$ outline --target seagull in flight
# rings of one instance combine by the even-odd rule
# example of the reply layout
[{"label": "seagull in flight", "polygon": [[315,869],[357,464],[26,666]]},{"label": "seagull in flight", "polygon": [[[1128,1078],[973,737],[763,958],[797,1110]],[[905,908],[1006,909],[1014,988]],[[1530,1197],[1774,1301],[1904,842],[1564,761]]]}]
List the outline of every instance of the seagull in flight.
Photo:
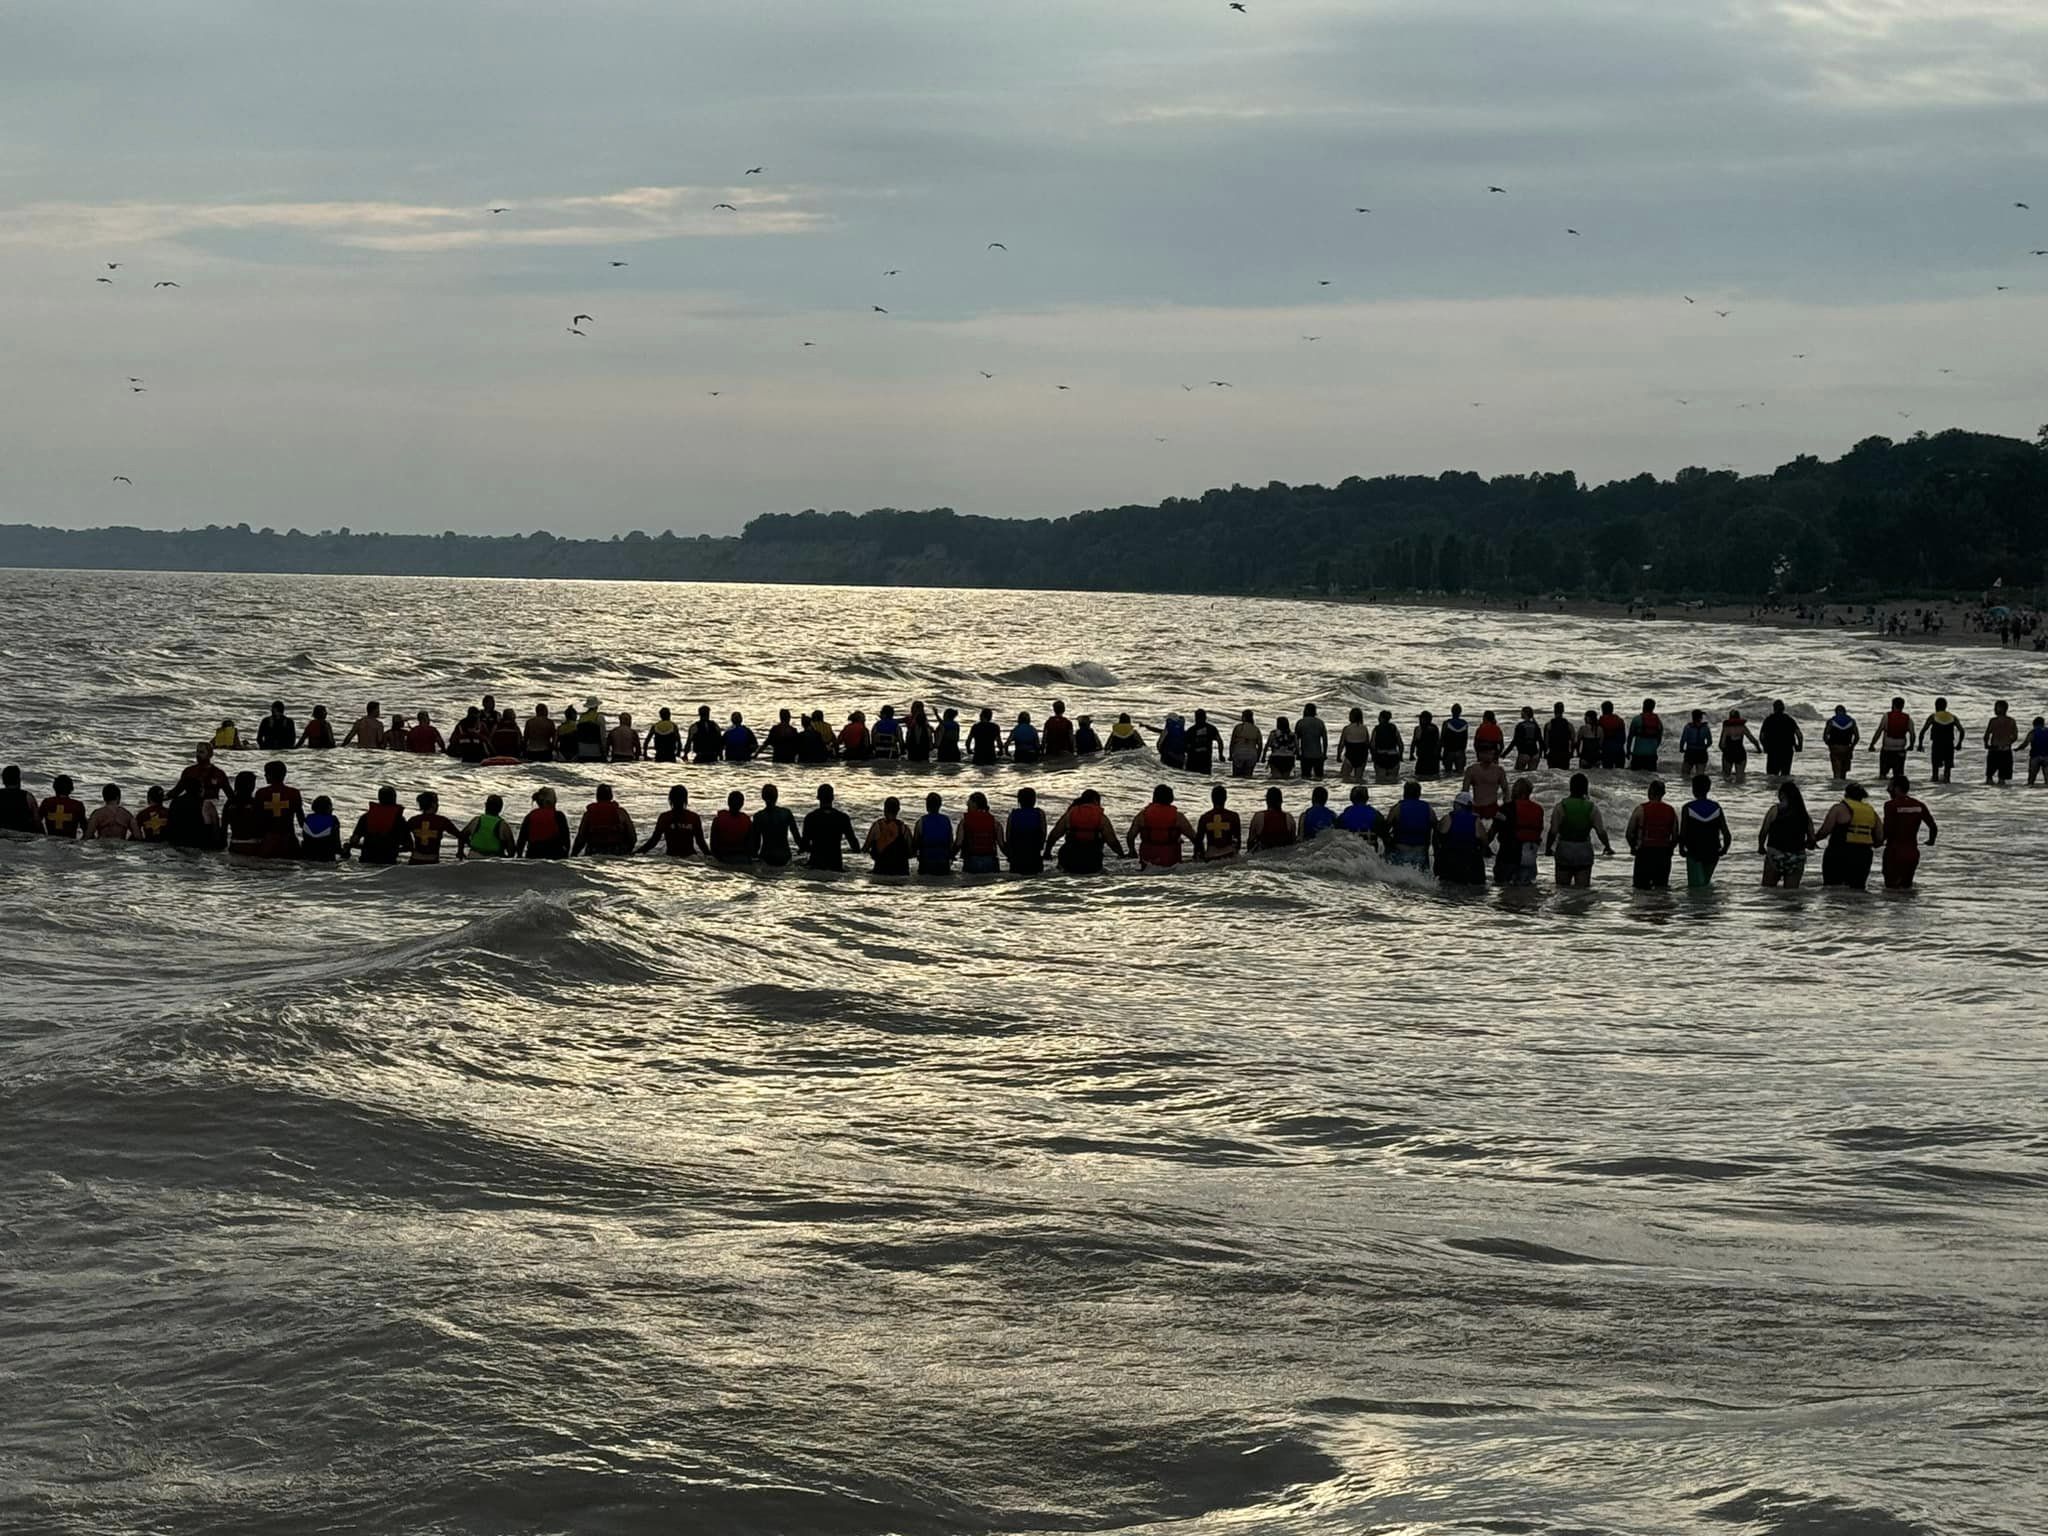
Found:
[{"label": "seagull in flight", "polygon": [[2039,249],[2031,251],[2031,254],[2038,257],[2043,256],[2048,256],[2048,249]]},{"label": "seagull in flight", "polygon": [[737,211],[736,206],[726,202],[721,202],[713,205],[713,211]]},{"label": "seagull in flight", "polygon": [[987,249],[992,250],[1001,250],[1007,252],[1007,246],[1000,242],[990,242]]},{"label": "seagull in flight", "polygon": [[2016,201],[2013,205],[2015,209],[2026,210],[2030,210],[2030,205],[2024,202],[2020,202]]},{"label": "seagull in flight", "polygon": [[1728,318],[1732,313],[1732,311],[1724,310],[1716,310],[1715,313],[1719,318]]},{"label": "seagull in flight", "polygon": [[128,476],[122,475],[116,475],[112,477],[114,482],[119,483],[133,484],[132,480]]},{"label": "seagull in flight", "polygon": [[2000,292],[2009,291],[2009,285],[1995,285],[1995,291]]},{"label": "seagull in flight", "polygon": [[1689,406],[1690,402],[1689,399],[1679,398],[1675,401],[1682,407]]},{"label": "seagull in flight", "polygon": [[1209,382],[1213,387],[1226,388],[1233,388],[1234,386],[1229,381],[1211,380]]},{"label": "seagull in flight", "polygon": [[747,169],[744,173],[746,175],[759,175],[765,170],[765,166],[758,166]]},{"label": "seagull in flight", "polygon": [[1506,195],[1507,189],[1500,186],[1489,185],[1488,192],[1494,194]]},{"label": "seagull in flight", "polygon": [[1369,214],[1373,211],[1367,207],[1357,207],[1353,210],[1358,214]]},{"label": "seagull in flight", "polygon": [[1952,374],[1953,370],[1952,368],[1941,368],[1937,370],[1939,374],[1947,375]]},{"label": "seagull in flight", "polygon": [[1318,286],[1332,286],[1332,280],[1322,279],[1324,280],[1318,280]]},{"label": "seagull in flight", "polygon": [[116,270],[124,263],[116,262],[109,262],[104,264],[109,271]]},{"label": "seagull in flight", "polygon": [[115,280],[103,276],[95,279],[96,282],[111,285]]},{"label": "seagull in flight", "polygon": [[1320,340],[1320,336],[1312,335],[1303,335],[1300,339],[1304,342],[1316,342]]},{"label": "seagull in flight", "polygon": [[174,281],[163,280],[155,282],[152,287],[158,289],[167,288],[179,288],[181,285]]},{"label": "seagull in flight", "polygon": [[1574,228],[1567,228],[1566,231],[1567,235],[1576,237],[1580,235],[1580,231]]},{"label": "seagull in flight", "polygon": [[580,337],[588,334],[573,326],[567,328],[569,334],[576,335]]},{"label": "seagull in flight", "polygon": [[1912,420],[1912,413],[1904,411],[1900,411],[1896,413],[1903,419]]},{"label": "seagull in flight", "polygon": [[572,317],[571,325],[572,327],[583,322],[590,322],[594,323],[594,317],[587,314],[578,314]]},{"label": "seagull in flight", "polygon": [[503,206],[489,208],[488,212],[494,215],[503,213],[509,211],[510,208]]},{"label": "seagull in flight", "polygon": [[815,341],[810,340],[806,340],[801,343],[801,347],[808,348],[815,347]]},{"label": "seagull in flight", "polygon": [[708,396],[716,398],[721,395],[722,391],[717,390],[707,391]]},{"label": "seagull in flight", "polygon": [[1056,390],[1061,391],[1068,391],[1071,387],[1064,384],[1056,385]]},{"label": "seagull in flight", "polygon": [[138,376],[128,376],[127,380],[131,385],[143,383],[142,378]]},{"label": "seagull in flight", "polygon": [[148,392],[144,386],[131,386],[131,392],[137,393]]},{"label": "seagull in flight", "polygon": [[1689,305],[1695,305],[1697,301],[1688,295],[1682,295],[1683,301]]},{"label": "seagull in flight", "polygon": [[1230,0],[1228,8],[1236,12],[1248,14],[1247,6],[1240,0]]},{"label": "seagull in flight", "polygon": [[901,269],[887,269],[882,275],[889,277],[900,275]]},{"label": "seagull in flight", "polygon": [[1182,387],[1184,392],[1194,392],[1197,386],[1183,384]]},{"label": "seagull in flight", "polygon": [[613,260],[608,263],[612,268],[622,268],[628,265],[627,261],[619,260]]},{"label": "seagull in flight", "polygon": [[984,380],[991,380],[995,377],[992,373],[982,370],[977,370]]}]

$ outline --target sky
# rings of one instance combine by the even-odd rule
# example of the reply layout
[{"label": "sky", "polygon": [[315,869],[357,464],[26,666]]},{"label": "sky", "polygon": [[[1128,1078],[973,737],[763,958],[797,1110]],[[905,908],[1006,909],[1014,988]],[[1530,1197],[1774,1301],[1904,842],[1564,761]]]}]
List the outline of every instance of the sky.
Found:
[{"label": "sky", "polygon": [[731,533],[762,512],[889,506],[1047,516],[1228,486],[1391,473],[1573,471],[1592,481],[1698,465],[1763,471],[1798,454],[1956,426],[2031,436],[2048,411],[2048,29],[2039,0],[1305,0],[1029,0],[587,0],[574,7],[521,0],[9,0],[0,49],[0,522],[490,531]]}]

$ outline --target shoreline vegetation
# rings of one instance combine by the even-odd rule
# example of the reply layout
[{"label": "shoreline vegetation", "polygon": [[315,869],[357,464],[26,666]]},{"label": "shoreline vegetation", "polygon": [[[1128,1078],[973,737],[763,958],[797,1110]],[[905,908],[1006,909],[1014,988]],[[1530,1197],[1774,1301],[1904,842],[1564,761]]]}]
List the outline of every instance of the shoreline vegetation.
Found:
[{"label": "shoreline vegetation", "polygon": [[[593,540],[534,534],[407,534],[217,525],[181,530],[0,525],[0,566],[245,573],[645,580],[1145,592],[1518,609],[1877,632],[1890,614],[1905,620],[1908,640],[2000,644],[1998,633],[1965,628],[1964,618],[1996,604],[2031,611],[2048,588],[2048,426],[2035,441],[1955,430],[1900,442],[1873,436],[1830,463],[1805,454],[1765,475],[1693,468],[1585,487],[1572,472],[1482,477],[1471,472],[1347,479],[1335,486],[1235,486],[1192,497],[1029,520],[963,516],[949,509],[777,514],[755,518],[736,536],[629,533]],[[1938,630],[1921,625],[1927,608],[1948,621]]]}]

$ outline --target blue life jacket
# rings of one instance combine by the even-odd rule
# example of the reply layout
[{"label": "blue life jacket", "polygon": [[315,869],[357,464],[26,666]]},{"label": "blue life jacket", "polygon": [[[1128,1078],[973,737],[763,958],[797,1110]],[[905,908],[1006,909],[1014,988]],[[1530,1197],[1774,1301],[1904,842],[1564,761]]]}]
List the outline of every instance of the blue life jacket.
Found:
[{"label": "blue life jacket", "polygon": [[1020,723],[1014,727],[1011,733],[1012,749],[1036,752],[1040,744],[1040,737],[1037,728],[1027,723]]},{"label": "blue life jacket", "polygon": [[953,826],[949,818],[939,811],[924,815],[918,822],[918,842],[921,856],[943,852],[950,856],[953,837]]},{"label": "blue life jacket", "polygon": [[1336,825],[1343,830],[1363,835],[1372,832],[1381,820],[1377,809],[1369,804],[1351,804],[1336,819]]},{"label": "blue life jacket", "polygon": [[1711,726],[1706,723],[1690,723],[1681,731],[1681,749],[1688,752],[1706,752],[1712,746],[1713,734]]},{"label": "blue life jacket", "polygon": [[1029,808],[1021,807],[1010,813],[1007,824],[1007,834],[1011,842],[1025,842],[1042,846],[1046,833],[1047,824],[1045,814],[1042,809],[1035,806]]},{"label": "blue life jacket", "polygon": [[1433,808],[1422,800],[1404,798],[1395,809],[1393,820],[1395,841],[1403,846],[1413,847],[1425,845],[1436,820]]},{"label": "blue life jacket", "polygon": [[1478,842],[1478,816],[1468,808],[1454,808],[1450,814],[1447,841],[1451,846],[1463,849],[1475,847]]},{"label": "blue life jacket", "polygon": [[724,752],[730,761],[743,761],[753,756],[757,749],[757,741],[751,728],[742,725],[730,727],[723,733]]},{"label": "blue life jacket", "polygon": [[1303,840],[1312,838],[1336,823],[1338,816],[1326,805],[1313,805],[1304,811],[1300,819],[1300,835]]}]

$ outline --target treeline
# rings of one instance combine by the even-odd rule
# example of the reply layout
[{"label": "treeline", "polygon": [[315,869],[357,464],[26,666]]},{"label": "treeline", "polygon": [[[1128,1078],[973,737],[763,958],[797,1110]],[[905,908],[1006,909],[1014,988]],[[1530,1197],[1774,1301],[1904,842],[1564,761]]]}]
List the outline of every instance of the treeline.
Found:
[{"label": "treeline", "polygon": [[1668,481],[1646,474],[1589,488],[1570,472],[1484,477],[1469,472],[1348,479],[1335,486],[1270,484],[1040,520],[962,516],[949,509],[780,514],[755,518],[737,538],[633,532],[603,540],[533,535],[399,534],[217,526],[181,531],[0,526],[0,565],[217,571],[788,582],[1258,594],[1426,592],[1748,600],[1827,593],[1834,599],[1983,591],[2000,582],[2015,594],[2048,586],[2048,427],[2037,442],[1957,431],[1900,442],[1871,437],[1832,463],[1804,455],[1765,476],[1687,468]]}]

